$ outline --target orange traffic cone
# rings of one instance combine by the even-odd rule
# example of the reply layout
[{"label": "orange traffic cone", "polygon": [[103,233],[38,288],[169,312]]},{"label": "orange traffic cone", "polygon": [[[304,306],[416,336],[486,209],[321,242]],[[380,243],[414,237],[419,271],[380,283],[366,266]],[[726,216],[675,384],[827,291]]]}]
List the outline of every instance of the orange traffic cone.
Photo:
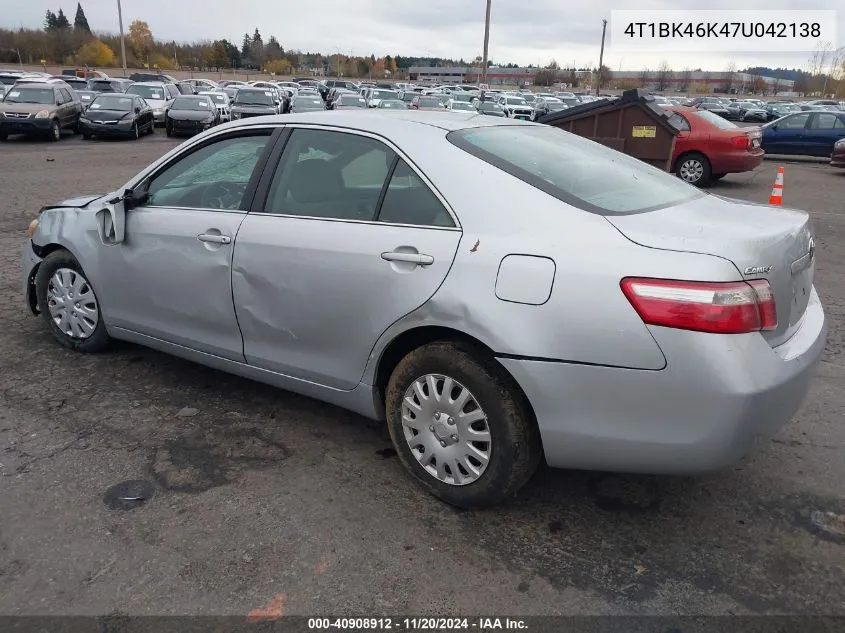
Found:
[{"label": "orange traffic cone", "polygon": [[778,206],[782,205],[782,201],[784,182],[784,167],[779,165],[776,177],[770,197],[769,204]]}]

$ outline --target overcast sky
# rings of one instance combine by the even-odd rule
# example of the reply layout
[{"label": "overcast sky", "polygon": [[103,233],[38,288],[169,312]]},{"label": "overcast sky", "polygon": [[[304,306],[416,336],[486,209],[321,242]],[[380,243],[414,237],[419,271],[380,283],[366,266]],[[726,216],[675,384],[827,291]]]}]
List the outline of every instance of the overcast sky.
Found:
[{"label": "overcast sky", "polygon": [[[227,38],[240,44],[243,34],[258,27],[265,41],[274,34],[285,48],[328,53],[427,56],[471,59],[482,53],[485,0],[235,0],[122,0],[124,25],[135,19],[146,20],[156,38],[182,41]],[[710,0],[703,4],[698,0],[493,0],[489,57],[495,61],[545,65],[553,57],[560,65],[596,65],[599,58],[602,17],[609,18],[611,9],[755,9],[831,9],[839,3],[828,0]],[[749,55],[727,53],[674,55],[668,60],[673,68],[700,67],[706,70],[722,70],[732,61],[739,67],[761,65],[805,68],[812,53],[802,53]],[[0,23],[3,27],[38,27],[47,9],[63,9],[72,22],[77,0],[1,0]],[[82,5],[93,30],[117,32],[118,28],[116,0],[83,0]],[[605,63],[613,70],[640,70],[645,67],[656,68],[667,55],[614,52],[612,45],[605,52]],[[845,5],[836,20],[841,41],[845,36]]]}]

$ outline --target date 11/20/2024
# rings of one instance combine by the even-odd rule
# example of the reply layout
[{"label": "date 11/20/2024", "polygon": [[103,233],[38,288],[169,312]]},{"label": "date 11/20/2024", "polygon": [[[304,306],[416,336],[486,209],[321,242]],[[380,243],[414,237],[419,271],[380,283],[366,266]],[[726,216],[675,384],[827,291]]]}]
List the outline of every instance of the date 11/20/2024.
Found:
[{"label": "date 11/20/2024", "polygon": [[468,630],[482,632],[505,630],[528,630],[527,624],[520,618],[480,617],[467,618],[459,617],[455,618],[441,617],[397,617],[359,618],[308,618],[308,630],[349,630],[353,631],[370,630],[442,631],[451,630]]}]

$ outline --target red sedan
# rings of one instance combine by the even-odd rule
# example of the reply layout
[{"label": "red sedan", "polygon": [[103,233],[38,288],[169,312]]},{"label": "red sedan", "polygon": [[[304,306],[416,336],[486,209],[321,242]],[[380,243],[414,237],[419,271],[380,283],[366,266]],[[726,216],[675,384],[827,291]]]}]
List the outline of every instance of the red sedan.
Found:
[{"label": "red sedan", "polygon": [[761,147],[762,132],[756,127],[740,127],[707,110],[677,106],[664,108],[670,115],[670,122],[681,131],[676,138],[672,162],[672,171],[686,182],[698,186],[703,186],[730,173],[751,171],[763,161],[764,151]]}]

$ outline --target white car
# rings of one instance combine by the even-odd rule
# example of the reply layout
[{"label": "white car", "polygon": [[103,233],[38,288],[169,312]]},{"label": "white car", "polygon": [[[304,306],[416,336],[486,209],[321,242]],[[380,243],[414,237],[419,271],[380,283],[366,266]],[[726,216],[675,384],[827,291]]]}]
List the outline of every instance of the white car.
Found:
[{"label": "white car", "polygon": [[199,92],[199,94],[210,97],[219,112],[221,122],[227,122],[231,120],[230,100],[227,93],[221,89],[217,90],[210,90]]},{"label": "white car", "polygon": [[135,94],[143,98],[148,105],[152,108],[156,125],[164,125],[166,116],[165,112],[172,104],[174,99],[182,95],[174,84],[158,82],[138,82],[130,85],[125,92],[128,94]]}]

